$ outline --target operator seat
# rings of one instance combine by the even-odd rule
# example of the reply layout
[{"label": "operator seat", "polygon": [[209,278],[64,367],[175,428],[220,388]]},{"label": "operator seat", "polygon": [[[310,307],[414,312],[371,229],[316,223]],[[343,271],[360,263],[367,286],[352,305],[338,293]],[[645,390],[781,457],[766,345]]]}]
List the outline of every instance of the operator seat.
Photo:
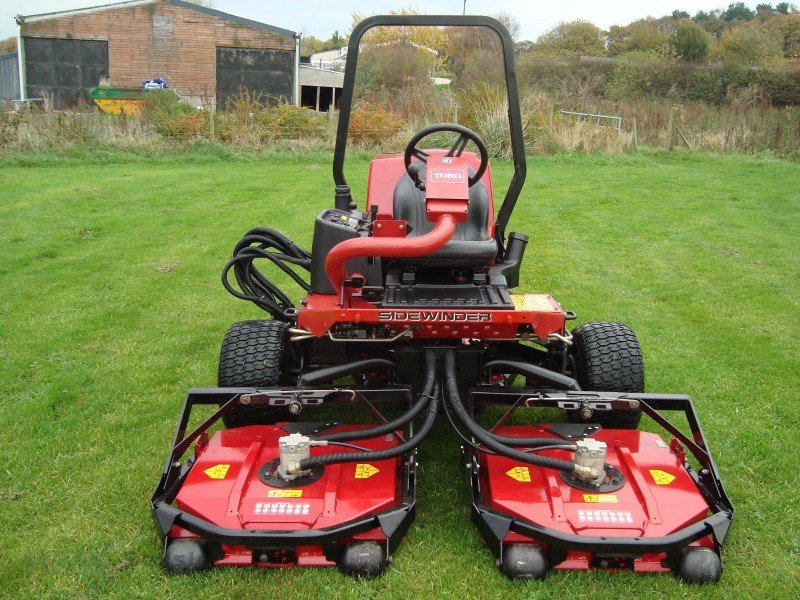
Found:
[{"label": "operator seat", "polygon": [[[487,267],[498,254],[497,242],[488,233],[490,206],[488,191],[482,181],[478,181],[469,191],[469,201],[466,221],[457,223],[453,237],[442,248],[430,255],[423,257],[400,259],[401,263],[406,265],[431,266]],[[393,219],[407,221],[411,227],[409,238],[429,233],[436,224],[427,220],[425,200],[425,192],[417,187],[409,174],[405,172],[395,187],[393,198]],[[419,178],[424,181],[424,171]]]}]

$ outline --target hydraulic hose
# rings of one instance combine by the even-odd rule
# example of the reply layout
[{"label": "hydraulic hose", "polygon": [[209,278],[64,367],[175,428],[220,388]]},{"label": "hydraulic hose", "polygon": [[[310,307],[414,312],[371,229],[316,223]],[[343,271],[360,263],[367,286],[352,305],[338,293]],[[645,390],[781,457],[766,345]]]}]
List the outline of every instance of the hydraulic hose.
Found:
[{"label": "hydraulic hose", "polygon": [[376,368],[383,368],[390,369],[394,367],[395,363],[387,359],[379,358],[372,358],[370,359],[364,359],[320,369],[303,374],[298,381],[298,385],[302,386],[306,386],[329,382],[346,376]]},{"label": "hydraulic hose", "polygon": [[433,393],[427,405],[427,410],[425,418],[417,434],[402,443],[385,450],[365,452],[354,452],[332,453],[303,459],[299,464],[299,470],[309,469],[315,466],[321,466],[340,463],[381,461],[397,457],[414,450],[430,433],[433,427],[439,407],[439,387],[435,384]]},{"label": "hydraulic hose", "polygon": [[428,350],[424,354],[425,361],[426,379],[418,400],[407,412],[395,419],[386,423],[369,429],[352,431],[347,431],[329,434],[321,434],[317,436],[312,436],[312,439],[316,439],[330,441],[344,441],[371,438],[394,432],[404,427],[422,411],[430,401],[435,383],[436,356],[432,351]]},{"label": "hydraulic hose", "polygon": [[[515,450],[496,440],[491,433],[481,427],[470,417],[461,400],[459,394],[455,370],[455,353],[449,349],[445,356],[445,364],[444,375],[446,398],[458,419],[472,436],[480,441],[484,445],[498,454],[525,463],[566,472],[572,472],[576,469],[574,462],[540,456]],[[551,438],[548,443],[554,443]]]},{"label": "hydraulic hose", "polygon": [[[269,313],[276,320],[291,322],[292,318],[285,312],[294,307],[290,298],[271,281],[264,276],[255,265],[256,259],[266,259],[279,268],[304,290],[309,292],[310,286],[293,267],[299,267],[307,271],[311,269],[311,255],[284,235],[270,228],[259,227],[249,230],[234,248],[233,255],[223,269],[222,276],[222,284],[228,292],[238,298],[250,301]],[[238,290],[229,282],[229,273],[233,269]]]},{"label": "hydraulic hose", "polygon": [[578,383],[575,379],[548,369],[522,361],[502,359],[497,359],[486,363],[483,367],[488,368],[507,369],[500,372],[511,372],[521,374],[525,376],[550,385],[557,389],[580,391],[581,389]]}]

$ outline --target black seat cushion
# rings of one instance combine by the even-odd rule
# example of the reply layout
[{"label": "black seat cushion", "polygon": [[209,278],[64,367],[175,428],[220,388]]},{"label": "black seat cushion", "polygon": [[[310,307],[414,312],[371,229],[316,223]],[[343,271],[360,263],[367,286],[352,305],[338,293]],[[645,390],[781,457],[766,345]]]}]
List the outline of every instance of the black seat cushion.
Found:
[{"label": "black seat cushion", "polygon": [[[479,181],[470,190],[467,217],[466,221],[457,223],[453,237],[444,247],[429,256],[416,258],[402,259],[401,263],[415,265],[488,266],[497,254],[497,245],[495,240],[488,235],[489,205],[489,197],[485,185]],[[434,228],[435,224],[427,220],[424,192],[416,187],[412,179],[408,174],[404,174],[398,182],[394,191],[393,201],[394,219],[407,221],[411,226],[410,238],[428,233]]]}]

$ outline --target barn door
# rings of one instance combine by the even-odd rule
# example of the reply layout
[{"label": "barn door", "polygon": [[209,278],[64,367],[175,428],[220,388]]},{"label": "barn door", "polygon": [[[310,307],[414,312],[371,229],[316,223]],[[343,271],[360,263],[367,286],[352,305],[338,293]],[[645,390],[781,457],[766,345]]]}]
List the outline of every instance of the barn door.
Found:
[{"label": "barn door", "polygon": [[293,88],[294,51],[269,49],[252,49],[225,47],[218,47],[216,54],[216,92],[217,108],[224,109],[228,99],[238,97],[241,88],[253,93],[261,95],[262,102],[278,103],[291,101]]},{"label": "barn door", "polygon": [[76,105],[88,100],[88,93],[91,88],[97,86],[102,76],[108,76],[108,41],[24,37],[27,91],[29,98],[40,98],[50,94],[55,108],[65,108]]}]

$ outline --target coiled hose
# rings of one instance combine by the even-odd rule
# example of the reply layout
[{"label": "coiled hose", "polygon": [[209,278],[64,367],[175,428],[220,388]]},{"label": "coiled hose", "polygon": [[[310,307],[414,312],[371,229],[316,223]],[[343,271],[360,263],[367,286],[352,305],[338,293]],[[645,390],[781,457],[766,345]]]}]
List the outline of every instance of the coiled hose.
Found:
[{"label": "coiled hose", "polygon": [[333,453],[303,459],[299,464],[299,470],[305,470],[317,466],[321,466],[339,463],[378,461],[390,459],[410,452],[428,437],[433,427],[439,408],[439,391],[438,384],[434,386],[433,394],[427,401],[427,411],[422,425],[417,433],[404,442],[386,450],[363,452],[355,452]]},{"label": "coiled hose", "polygon": [[[446,395],[446,400],[456,416],[471,435],[497,454],[525,463],[566,472],[573,472],[575,467],[574,462],[531,454],[518,451],[496,440],[494,435],[479,426],[469,415],[460,399],[455,370],[455,353],[449,349],[445,356],[444,378]],[[549,444],[554,443],[551,438]]]},{"label": "coiled hose", "polygon": [[[286,311],[294,307],[292,300],[272,282],[264,276],[254,263],[258,259],[266,259],[276,265],[306,291],[310,291],[310,286],[291,265],[310,271],[311,265],[311,254],[297,245],[290,239],[279,232],[269,228],[259,227],[249,230],[234,248],[233,255],[223,269],[221,278],[224,288],[235,297],[252,302],[270,314],[276,320],[290,322],[294,320]],[[229,273],[232,268],[239,289],[234,288],[229,279]]]},{"label": "coiled hose", "polygon": [[422,391],[416,403],[407,412],[395,419],[386,423],[369,429],[352,431],[348,431],[312,436],[312,439],[331,441],[344,441],[371,438],[394,432],[404,427],[420,413],[428,404],[431,399],[435,384],[436,372],[436,357],[432,351],[426,350],[424,356],[425,362],[426,376]]}]

